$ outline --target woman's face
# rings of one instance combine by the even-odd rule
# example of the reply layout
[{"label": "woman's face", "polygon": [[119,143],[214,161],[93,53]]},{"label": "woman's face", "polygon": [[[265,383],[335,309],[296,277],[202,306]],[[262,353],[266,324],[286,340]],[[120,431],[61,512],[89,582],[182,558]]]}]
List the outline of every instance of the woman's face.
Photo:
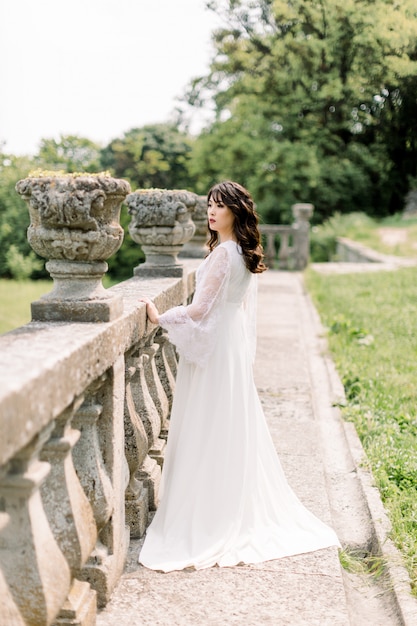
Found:
[{"label": "woman's face", "polygon": [[234,239],[234,234],[233,227],[235,218],[233,213],[219,198],[217,202],[211,197],[208,203],[208,220],[210,229],[217,232],[221,241],[224,241],[228,239]]}]

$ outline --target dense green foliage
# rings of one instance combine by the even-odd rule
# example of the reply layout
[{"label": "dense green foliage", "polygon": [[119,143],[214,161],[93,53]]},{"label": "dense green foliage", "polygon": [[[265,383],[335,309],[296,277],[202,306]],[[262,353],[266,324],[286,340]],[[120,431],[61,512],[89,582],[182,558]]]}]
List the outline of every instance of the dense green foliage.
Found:
[{"label": "dense green foliage", "polygon": [[328,329],[329,346],[345,389],[347,405],[342,408],[344,418],[354,422],[370,462],[372,471],[393,525],[393,539],[405,555],[415,591],[417,587],[417,414],[415,399],[417,395],[417,333],[415,319],[417,300],[416,268],[401,271],[327,276],[309,270],[306,275],[306,283],[318,309],[323,323]]},{"label": "dense green foliage", "polygon": [[128,179],[134,188],[151,188],[172,189],[191,188],[192,182],[188,168],[192,147],[192,141],[186,134],[179,131],[177,127],[171,124],[156,124],[138,128],[134,128],[125,133],[123,137],[113,140],[107,147],[102,150],[101,159],[101,165],[112,172],[116,177]]},{"label": "dense green foliage", "polygon": [[30,304],[52,289],[52,280],[38,280],[36,281],[22,280],[17,281],[5,279],[0,279],[0,335],[30,322],[31,318],[31,311]]},{"label": "dense green foliage", "polygon": [[15,191],[15,184],[20,179],[26,177],[32,166],[31,161],[27,158],[0,154],[0,277],[29,278],[42,276],[41,270],[43,266],[42,260],[32,251],[27,240],[27,229],[30,223],[28,211],[25,203]]},{"label": "dense green foliage", "polygon": [[195,80],[189,89],[188,100],[194,107],[211,99],[215,105],[216,121],[198,137],[192,167],[194,173],[201,172],[198,179],[200,193],[219,177],[238,178],[251,189],[267,221],[282,222],[288,214],[288,207],[295,201],[312,201],[316,207],[314,219],[319,223],[337,211],[344,213],[358,210],[380,216],[399,211],[411,177],[416,177],[417,65],[416,61],[417,15],[414,0],[369,2],[365,0],[325,1],[296,0],[292,2],[276,0],[219,0],[210,3],[213,9],[223,14],[226,26],[215,33],[215,55],[209,75]]},{"label": "dense green foliage", "polygon": [[40,146],[39,151],[34,160],[40,167],[50,170],[58,170],[68,172],[89,172],[93,173],[101,170],[101,149],[99,145],[86,138],[71,135],[65,136],[60,137],[59,141],[52,139],[42,139]]}]

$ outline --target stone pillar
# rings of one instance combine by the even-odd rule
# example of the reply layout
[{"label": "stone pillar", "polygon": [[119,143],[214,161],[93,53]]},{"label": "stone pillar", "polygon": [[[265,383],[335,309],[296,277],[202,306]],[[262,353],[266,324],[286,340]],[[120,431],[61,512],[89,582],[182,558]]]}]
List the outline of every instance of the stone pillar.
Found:
[{"label": "stone pillar", "polygon": [[[70,567],[72,575],[76,577],[93,550],[97,537],[97,532],[93,512],[75,471],[71,452],[80,435],[80,431],[73,429],[70,423],[74,413],[83,400],[79,398],[56,420],[52,436],[44,446],[40,455],[40,460],[49,462],[51,470],[41,488],[42,499],[54,536]],[[96,594],[87,582],[82,582],[74,578],[72,581],[71,590],[53,626],[69,626],[75,623],[81,626],[94,626],[96,622]]]},{"label": "stone pillar", "polygon": [[[56,541],[49,523],[41,500],[40,489],[50,470],[49,463],[40,461],[40,451],[50,435],[53,423],[46,427],[24,448],[10,461],[6,469],[0,476],[0,499],[2,512],[8,516],[0,531],[0,568],[6,584],[24,624],[42,626],[49,626],[57,615],[69,593],[71,580],[70,568]],[[9,603],[7,610],[12,613],[15,607]],[[0,622],[5,617],[2,612]]]},{"label": "stone pillar", "polygon": [[[9,587],[8,583],[0,568],[0,615],[3,620],[3,623],[12,626],[27,626],[27,623],[21,614],[18,607],[15,602],[12,592]],[[2,537],[2,531],[10,525],[10,517],[8,514],[0,512],[0,549],[3,542]]]},{"label": "stone pillar", "polygon": [[137,478],[142,482],[143,486],[147,489],[149,506],[149,510],[156,510],[161,476],[161,468],[166,442],[160,438],[161,426],[161,420],[148,387],[146,373],[146,369],[149,364],[149,355],[143,352],[143,347],[138,345],[136,350],[132,351],[131,358],[130,386],[134,409],[143,425],[147,440],[147,448],[146,455],[136,474]]},{"label": "stone pillar", "polygon": [[293,225],[294,241],[294,270],[302,270],[307,266],[309,258],[309,236],[310,226],[309,221],[313,213],[314,205],[307,203],[297,203],[292,206],[292,210],[295,221]]},{"label": "stone pillar", "polygon": [[187,258],[203,258],[207,255],[208,251],[207,243],[208,239],[207,210],[207,196],[197,196],[197,202],[192,218],[196,228],[194,236],[189,241],[185,243],[183,248],[178,257]]},{"label": "stone pillar", "polygon": [[178,276],[183,276],[183,267],[178,261],[178,255],[184,244],[190,240],[195,231],[195,226],[191,218],[197,201],[196,194],[183,190],[148,189],[135,191],[127,196],[126,202],[131,219],[129,230],[133,240],[141,245],[147,261],[134,269],[135,276],[155,277]]},{"label": "stone pillar", "polygon": [[40,256],[49,259],[46,266],[54,281],[54,290],[32,304],[32,316],[34,320],[51,321],[104,322],[117,318],[122,312],[122,299],[104,289],[101,280],[107,269],[106,259],[116,252],[122,244],[123,230],[119,223],[121,204],[131,189],[126,181],[99,175],[67,175],[58,177],[49,176],[23,179],[17,183],[16,190],[28,204],[31,222],[28,231],[28,240],[31,246]]},{"label": "stone pillar", "polygon": [[98,606],[102,607],[107,603],[123,571],[129,543],[129,530],[125,523],[125,500],[124,496],[129,480],[129,471],[124,452],[124,399],[125,383],[124,356],[120,355],[103,376],[92,383],[85,393],[85,400],[73,418],[73,427],[82,433],[73,450],[74,464],[81,484],[92,508],[98,533],[98,538],[94,549],[86,563],[76,577],[86,581],[96,590]]},{"label": "stone pillar", "polygon": [[168,401],[168,417],[171,410],[175,385],[176,366],[174,372],[170,360],[170,353],[173,348],[172,344],[169,341],[167,332],[162,330],[155,336],[155,342],[159,344],[160,348],[155,355],[158,374]]},{"label": "stone pillar", "polygon": [[136,374],[136,369],[133,359],[127,358],[126,381],[125,410],[124,424],[125,428],[125,453],[129,469],[129,483],[125,493],[126,520],[130,528],[130,536],[135,538],[143,536],[148,524],[149,512],[149,500],[147,484],[148,480],[141,480],[137,474],[145,461],[148,453],[148,438],[143,424],[136,410],[132,392],[131,381]]}]

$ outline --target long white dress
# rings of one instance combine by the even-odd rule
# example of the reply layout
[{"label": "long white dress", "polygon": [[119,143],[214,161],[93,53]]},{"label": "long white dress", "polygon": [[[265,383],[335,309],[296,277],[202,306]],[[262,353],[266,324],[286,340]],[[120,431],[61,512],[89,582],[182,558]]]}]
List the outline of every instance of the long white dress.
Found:
[{"label": "long white dress", "polygon": [[189,567],[233,566],[239,563],[256,563],[311,551],[340,544],[334,531],[318,519],[302,505],[288,484],[272,441],[254,382],[252,369],[254,356],[256,277],[247,270],[238,245],[230,240],[219,245],[202,263],[197,272],[197,283],[193,303],[187,307],[175,307],[160,316],[160,323],[168,332],[180,355],[166,453],[162,475],[159,506],[149,527],[138,561],[148,568],[165,571],[179,570]]}]

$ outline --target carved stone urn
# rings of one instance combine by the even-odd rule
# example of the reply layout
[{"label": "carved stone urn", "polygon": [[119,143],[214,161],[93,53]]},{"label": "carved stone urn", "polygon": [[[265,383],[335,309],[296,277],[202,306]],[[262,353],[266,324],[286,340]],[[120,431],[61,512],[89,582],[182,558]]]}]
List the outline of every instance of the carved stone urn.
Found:
[{"label": "carved stone urn", "polygon": [[208,251],[207,245],[208,239],[207,206],[207,196],[203,195],[198,195],[195,209],[192,218],[196,228],[193,236],[184,246],[179,255],[180,257],[193,258],[203,258],[207,255]]},{"label": "carved stone urn", "polygon": [[182,276],[183,268],[178,259],[178,255],[184,244],[190,240],[195,231],[195,225],[191,218],[197,201],[197,194],[184,190],[147,189],[135,191],[127,196],[126,201],[131,219],[129,230],[133,240],[140,244],[146,257],[145,262],[134,269],[134,274],[138,276],[154,277],[169,276]]},{"label": "carved stone urn", "polygon": [[54,289],[32,305],[32,319],[37,320],[57,321],[61,320],[90,322],[109,321],[119,316],[123,307],[121,298],[110,293],[102,286],[102,278],[108,267],[106,261],[122,244],[124,232],[119,222],[121,205],[130,190],[129,182],[104,175],[81,175],[69,174],[60,176],[48,175],[23,179],[16,184],[16,190],[28,204],[31,222],[28,231],[28,241],[35,252],[47,259],[46,268],[54,280]]}]

